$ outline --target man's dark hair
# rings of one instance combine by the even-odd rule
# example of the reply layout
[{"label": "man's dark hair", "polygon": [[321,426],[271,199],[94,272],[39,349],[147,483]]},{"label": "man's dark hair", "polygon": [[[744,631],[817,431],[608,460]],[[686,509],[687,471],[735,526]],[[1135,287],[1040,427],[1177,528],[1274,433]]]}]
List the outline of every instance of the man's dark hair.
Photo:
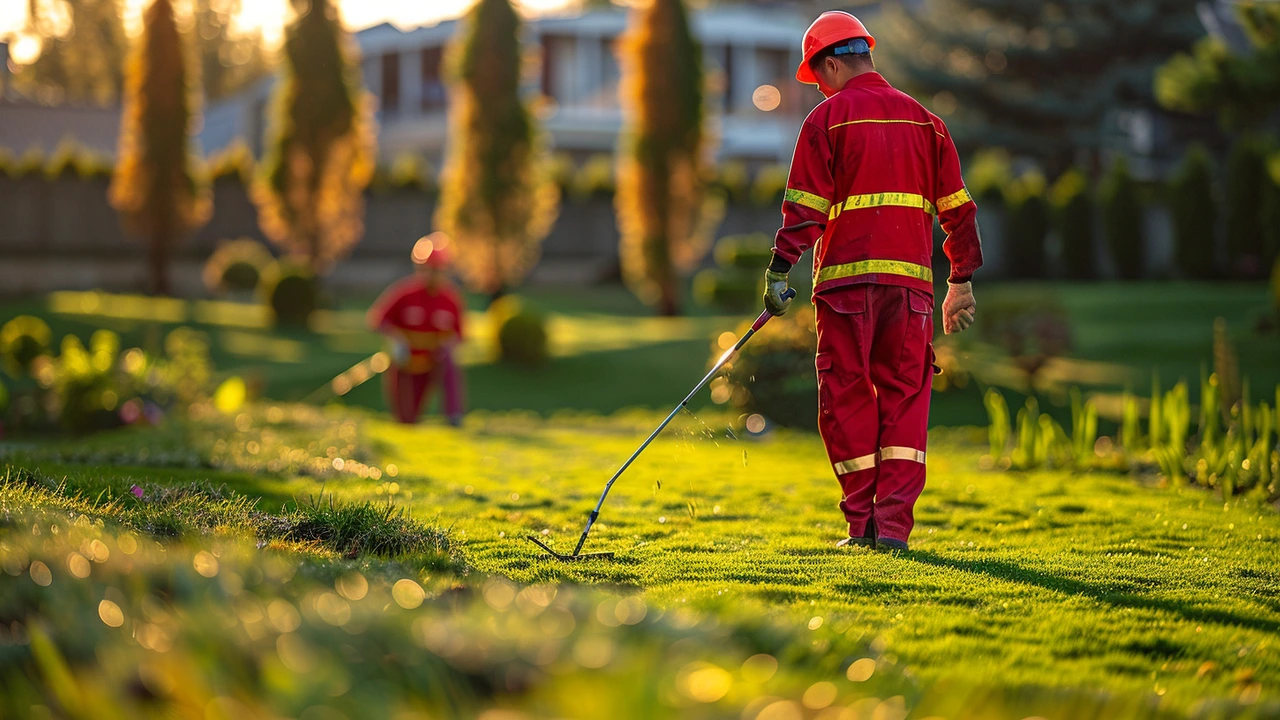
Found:
[{"label": "man's dark hair", "polygon": [[811,58],[809,65],[811,69],[815,71],[830,57],[834,57],[852,69],[874,69],[874,62],[867,42],[862,38],[856,38],[851,40],[835,44],[820,51]]}]

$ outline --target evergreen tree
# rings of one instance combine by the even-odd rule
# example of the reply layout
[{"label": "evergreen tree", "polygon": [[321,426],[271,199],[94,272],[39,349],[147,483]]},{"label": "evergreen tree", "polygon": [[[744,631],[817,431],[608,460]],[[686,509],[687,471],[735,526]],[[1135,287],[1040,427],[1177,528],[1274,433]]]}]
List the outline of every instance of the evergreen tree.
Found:
[{"label": "evergreen tree", "polygon": [[1004,147],[1019,154],[1040,158],[1052,173],[1067,168],[1075,148],[1097,149],[1107,113],[1117,108],[1155,108],[1150,82],[1156,67],[1174,53],[1189,48],[1204,32],[1196,13],[1197,0],[1076,0],[1066,3],[1027,2],[1023,0],[924,0],[922,5],[887,11],[878,44],[893,76],[945,118],[962,147]]},{"label": "evergreen tree", "polygon": [[210,209],[208,190],[193,175],[190,131],[199,115],[188,75],[189,65],[170,0],[154,0],[145,13],[143,34],[136,46],[128,66],[118,161],[108,195],[127,229],[147,240],[152,291],[162,294],[170,293],[168,266],[171,250],[183,234],[207,222]]},{"label": "evergreen tree", "polygon": [[1043,278],[1045,274],[1046,239],[1050,226],[1048,206],[1044,197],[1046,182],[1042,175],[1033,172],[1024,175],[1011,183],[1007,189],[1005,199],[1008,212],[1008,230],[1009,254],[1014,277],[1030,279]]},{"label": "evergreen tree", "polygon": [[690,269],[705,253],[710,243],[705,214],[702,164],[705,145],[703,95],[704,80],[700,49],[691,32],[687,11],[682,0],[655,0],[633,12],[622,50],[623,79],[620,93],[626,124],[619,159],[617,192],[615,200],[621,234],[621,253],[623,276],[640,299],[656,305],[664,316],[679,313],[681,272]]},{"label": "evergreen tree", "polygon": [[125,64],[129,54],[129,41],[123,25],[124,0],[55,0],[51,2],[27,0],[27,32],[41,39],[41,51],[34,61],[17,69],[13,80],[17,89],[40,100],[54,103],[69,102],[106,105],[119,101],[124,87]]},{"label": "evergreen tree", "polygon": [[1181,275],[1188,278],[1207,279],[1216,277],[1216,254],[1217,208],[1213,178],[1213,162],[1207,150],[1201,146],[1193,146],[1188,152],[1176,174],[1170,181],[1170,201],[1175,239],[1175,258]]},{"label": "evergreen tree", "polygon": [[1116,159],[1102,188],[1102,213],[1105,237],[1118,272],[1122,279],[1131,280],[1141,278],[1145,263],[1145,209],[1136,183],[1129,171],[1127,163],[1122,156]]},{"label": "evergreen tree", "polygon": [[1280,4],[1266,2],[1242,2],[1234,5],[1253,51],[1240,54],[1233,53],[1219,38],[1211,37],[1201,40],[1191,53],[1179,53],[1157,72],[1155,84],[1156,94],[1162,105],[1170,109],[1193,113],[1217,113],[1220,122],[1225,128],[1236,129],[1261,125],[1271,120],[1280,102]]},{"label": "evergreen tree", "polygon": [[1252,279],[1265,277],[1270,268],[1265,262],[1263,216],[1267,187],[1271,182],[1267,170],[1267,146],[1261,139],[1247,135],[1239,138],[1233,146],[1228,162],[1226,191],[1227,199],[1226,233],[1229,271],[1233,276]]},{"label": "evergreen tree", "polygon": [[359,241],[363,231],[364,191],[373,176],[374,162],[371,105],[362,90],[359,66],[331,0],[294,0],[297,15],[286,30],[281,83],[277,86],[268,135],[268,152],[252,194],[264,234],[291,254],[304,258],[313,272],[324,273]]},{"label": "evergreen tree", "polygon": [[443,175],[437,224],[458,243],[458,262],[470,285],[496,298],[521,280],[537,262],[541,242],[555,220],[559,188],[552,182],[550,157],[539,137],[538,126],[520,92],[522,73],[521,21],[509,0],[481,0],[470,10],[450,51],[452,82],[450,129],[451,144]]},{"label": "evergreen tree", "polygon": [[1075,280],[1091,280],[1097,277],[1095,261],[1095,209],[1086,174],[1079,168],[1064,173],[1055,183],[1050,195],[1062,244],[1062,264],[1067,278]]}]

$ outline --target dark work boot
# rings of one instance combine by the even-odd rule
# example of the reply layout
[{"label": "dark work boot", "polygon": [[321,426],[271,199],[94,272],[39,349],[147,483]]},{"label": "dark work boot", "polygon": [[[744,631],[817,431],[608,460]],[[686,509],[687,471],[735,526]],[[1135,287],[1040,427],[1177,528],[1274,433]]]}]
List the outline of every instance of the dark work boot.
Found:
[{"label": "dark work boot", "polygon": [[870,518],[867,523],[862,537],[852,537],[846,538],[837,543],[837,547],[844,547],[848,546],[859,547],[865,547],[873,549],[877,547],[875,524],[874,518]]},{"label": "dark work boot", "polygon": [[909,550],[908,543],[905,541],[882,537],[877,539],[877,549],[888,552],[905,552]]}]

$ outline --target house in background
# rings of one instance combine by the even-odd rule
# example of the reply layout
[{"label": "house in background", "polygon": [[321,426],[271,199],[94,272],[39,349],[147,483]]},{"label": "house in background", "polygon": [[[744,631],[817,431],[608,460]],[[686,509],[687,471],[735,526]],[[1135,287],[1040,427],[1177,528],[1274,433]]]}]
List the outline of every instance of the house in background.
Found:
[{"label": "house in background", "polygon": [[[822,98],[814,91],[794,81],[793,72],[800,59],[799,43],[808,19],[790,9],[741,6],[694,11],[692,19],[693,30],[702,45],[710,92],[707,98],[719,143],[718,158],[770,164],[790,161],[799,120]],[[536,101],[554,150],[578,158],[614,151],[623,121],[618,99],[620,71],[616,48],[628,22],[626,10],[602,9],[579,14],[539,16],[527,22],[525,43],[530,55],[524,84],[529,97]],[[388,159],[406,153],[423,155],[438,166],[447,146],[448,94],[444,78],[446,49],[459,21],[453,20],[407,31],[386,23],[356,33],[365,85],[377,98],[379,154]],[[239,139],[260,155],[271,78],[235,97],[207,108],[200,138],[205,153],[215,153]]]}]

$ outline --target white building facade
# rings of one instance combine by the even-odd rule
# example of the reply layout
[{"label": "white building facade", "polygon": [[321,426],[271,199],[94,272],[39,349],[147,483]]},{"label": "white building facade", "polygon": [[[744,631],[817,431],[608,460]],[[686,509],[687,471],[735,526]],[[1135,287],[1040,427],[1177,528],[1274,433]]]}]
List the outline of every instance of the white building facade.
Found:
[{"label": "white building facade", "polygon": [[[759,163],[789,162],[801,118],[821,99],[817,92],[793,80],[807,18],[785,9],[764,9],[749,7],[710,8],[692,13],[692,28],[702,47],[708,84],[707,104],[720,159]],[[527,96],[535,102],[554,151],[577,157],[614,152],[623,120],[619,102],[620,71],[617,48],[629,20],[625,10],[603,9],[578,14],[535,17],[526,22],[524,44],[527,51],[524,85]],[[356,33],[365,86],[377,99],[379,153],[386,160],[405,153],[420,154],[438,164],[447,146],[448,87],[445,79],[447,46],[457,29],[457,20],[406,30],[385,23]],[[263,118],[271,85],[270,80],[230,100],[207,109],[201,142],[206,153],[214,153],[239,138],[260,155]]]}]

